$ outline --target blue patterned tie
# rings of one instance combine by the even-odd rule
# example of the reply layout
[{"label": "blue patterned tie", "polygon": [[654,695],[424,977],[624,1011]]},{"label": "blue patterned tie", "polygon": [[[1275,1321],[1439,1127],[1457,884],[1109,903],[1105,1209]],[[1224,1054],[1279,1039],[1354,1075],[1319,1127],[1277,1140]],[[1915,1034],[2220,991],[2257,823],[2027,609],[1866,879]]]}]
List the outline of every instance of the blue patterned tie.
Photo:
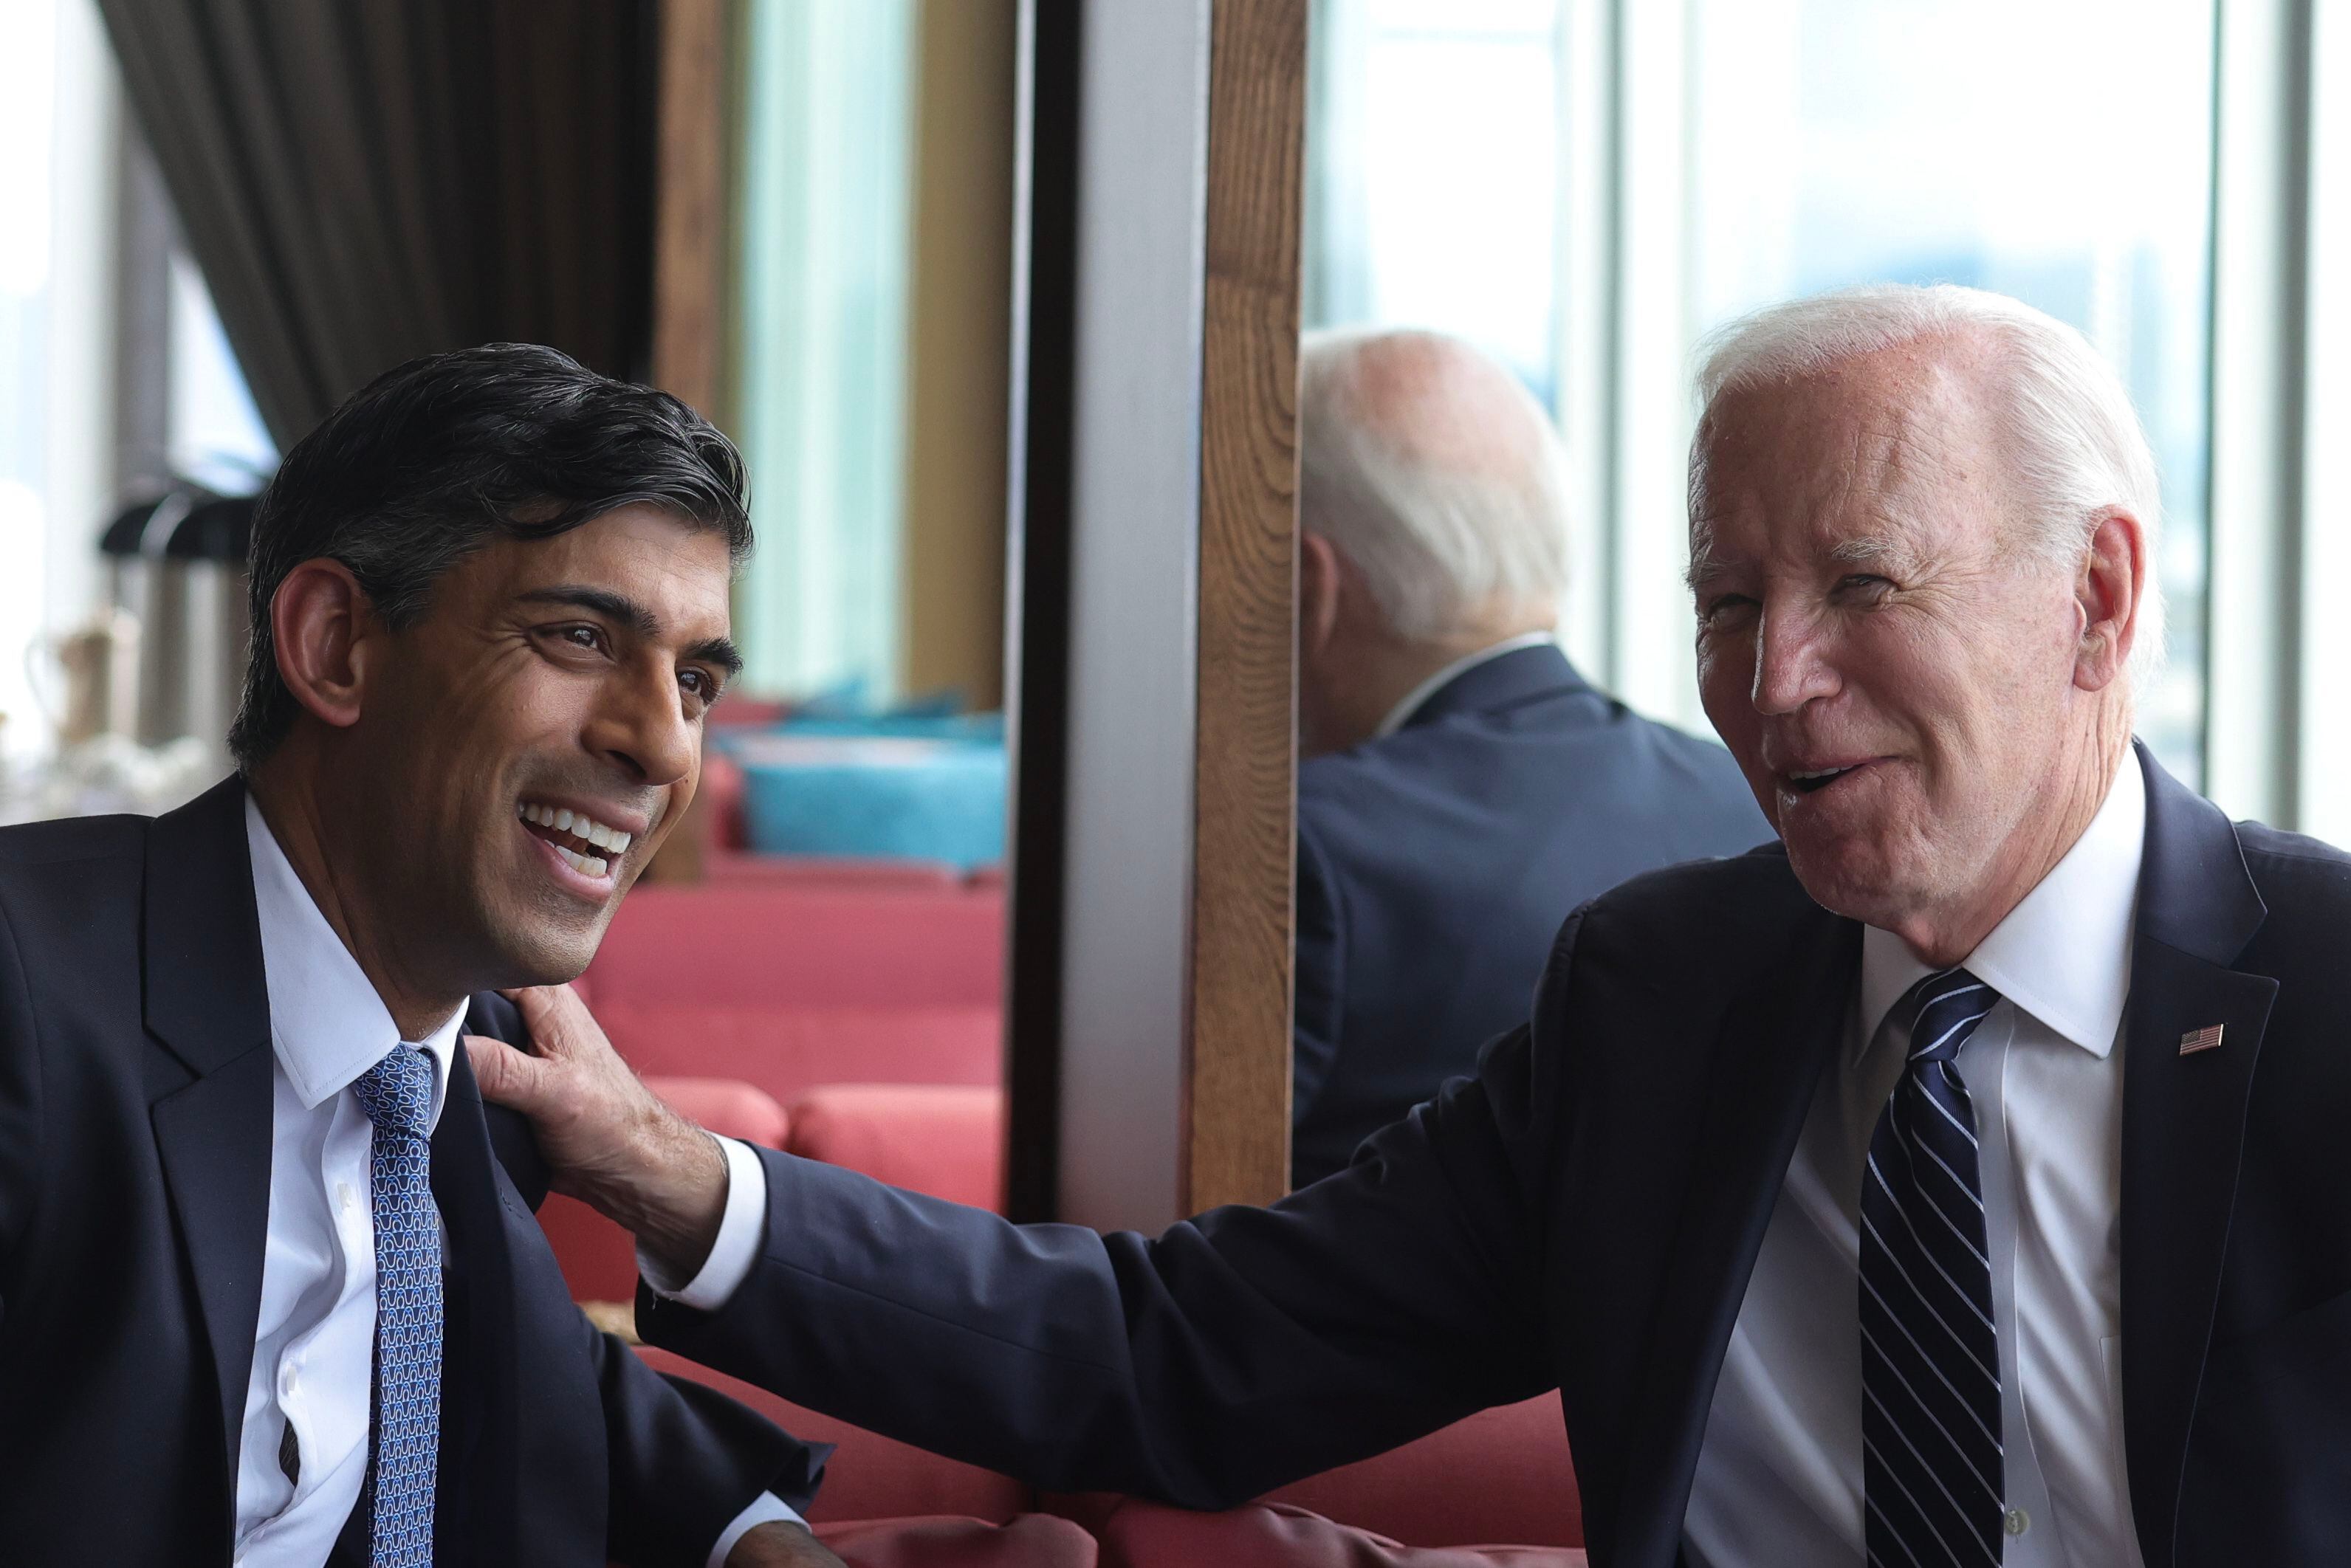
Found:
[{"label": "blue patterned tie", "polygon": [[1914,1010],[1907,1062],[1872,1136],[1861,1202],[1860,1318],[1863,1343],[1865,1540],[1872,1568],[1941,1568],[2000,1563],[2002,1545],[2002,1456],[2000,1365],[1974,1118],[1968,1092],[1952,1062],[1960,1046],[2001,998],[1962,968],[1931,975],[1911,989],[1896,1011]]},{"label": "blue patterned tie", "polygon": [[354,1092],[373,1126],[371,1179],[377,1276],[373,1450],[369,1487],[371,1568],[427,1568],[432,1563],[443,1338],[442,1277],[438,1217],[430,1188],[431,1061],[422,1052],[402,1043],[355,1082]]}]

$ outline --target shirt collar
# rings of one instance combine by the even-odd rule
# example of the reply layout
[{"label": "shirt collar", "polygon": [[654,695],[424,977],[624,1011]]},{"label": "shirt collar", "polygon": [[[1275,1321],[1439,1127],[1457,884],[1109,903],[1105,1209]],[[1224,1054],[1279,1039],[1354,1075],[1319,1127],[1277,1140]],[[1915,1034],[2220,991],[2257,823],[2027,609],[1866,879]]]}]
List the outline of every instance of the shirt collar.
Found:
[{"label": "shirt collar", "polygon": [[[245,802],[246,831],[255,886],[273,1042],[277,1060],[305,1108],[314,1108],[345,1089],[403,1042],[394,1021],[363,971],[319,908],[285,854],[248,790]],[[443,1026],[414,1045],[425,1053],[433,1067],[430,1123],[437,1127],[465,1009],[460,1007]]]},{"label": "shirt collar", "polygon": [[[2147,786],[2136,750],[2128,751],[2096,815],[2067,853],[1965,960],[1962,967],[2056,1033],[2102,1060],[2115,1046],[2127,998],[2137,888],[2144,854]],[[1870,926],[1865,929],[1856,1061],[1866,1050],[1883,1019],[1910,987],[1931,972],[1897,936]]]},{"label": "shirt collar", "polygon": [[1536,632],[1509,638],[1449,664],[1417,685],[1389,711],[1374,733],[1374,738],[1384,738],[1399,731],[1421,706],[1444,687],[1470,670],[1511,653],[1553,643],[1556,639],[1552,632]]}]

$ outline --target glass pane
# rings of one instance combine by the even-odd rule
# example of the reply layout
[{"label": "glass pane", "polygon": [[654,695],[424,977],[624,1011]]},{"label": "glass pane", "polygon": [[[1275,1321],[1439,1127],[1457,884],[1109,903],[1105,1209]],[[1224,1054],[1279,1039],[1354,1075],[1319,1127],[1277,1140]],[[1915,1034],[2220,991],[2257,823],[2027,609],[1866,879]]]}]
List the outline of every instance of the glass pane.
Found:
[{"label": "glass pane", "polygon": [[1554,383],[1557,0],[1331,0],[1316,7],[1304,310],[1307,326],[1367,323],[1428,327],[1463,335],[1510,364],[1547,403]]},{"label": "glass pane", "polygon": [[848,689],[872,700],[889,697],[898,685],[899,618],[915,6],[911,0],[810,0],[746,8],[737,315],[741,327],[733,423],[752,476],[752,512],[760,544],[738,590],[737,620],[749,691],[777,695]]},{"label": "glass pane", "polygon": [[1857,281],[1956,282],[2011,294],[2083,329],[2124,373],[2153,441],[2167,498],[2160,570],[2169,606],[2169,664],[2141,703],[2140,729],[2167,766],[2192,783],[2201,779],[2209,426],[2206,403],[2214,7],[2208,0],[1692,0],[1690,305],[1693,335],[1763,303]]},{"label": "glass pane", "polygon": [[11,569],[0,577],[0,821],[5,821],[7,753],[29,751],[46,737],[40,706],[26,671],[34,643],[43,631],[45,549],[50,519],[46,469],[52,190],[51,183],[57,6],[37,1],[0,8],[0,548]]},{"label": "glass pane", "polygon": [[176,250],[170,259],[169,437],[172,471],[225,495],[253,494],[266,484],[279,456],[256,412],[244,373],[227,340],[203,276],[191,258]]}]

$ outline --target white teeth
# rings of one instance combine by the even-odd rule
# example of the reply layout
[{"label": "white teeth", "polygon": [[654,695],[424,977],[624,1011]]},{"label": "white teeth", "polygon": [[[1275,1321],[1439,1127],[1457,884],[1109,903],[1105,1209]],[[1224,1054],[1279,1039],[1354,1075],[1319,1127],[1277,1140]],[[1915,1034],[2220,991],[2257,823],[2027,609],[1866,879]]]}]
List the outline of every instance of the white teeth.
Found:
[{"label": "white teeth", "polygon": [[[596,821],[585,813],[533,803],[518,805],[518,815],[525,821],[573,834],[595,846],[607,850],[613,858],[625,852],[633,841],[634,835]],[[596,862],[597,857],[574,857]]]},{"label": "white teeth", "polygon": [[606,874],[608,862],[601,857],[584,856],[557,845],[557,852],[570,865],[584,875],[601,879]]}]

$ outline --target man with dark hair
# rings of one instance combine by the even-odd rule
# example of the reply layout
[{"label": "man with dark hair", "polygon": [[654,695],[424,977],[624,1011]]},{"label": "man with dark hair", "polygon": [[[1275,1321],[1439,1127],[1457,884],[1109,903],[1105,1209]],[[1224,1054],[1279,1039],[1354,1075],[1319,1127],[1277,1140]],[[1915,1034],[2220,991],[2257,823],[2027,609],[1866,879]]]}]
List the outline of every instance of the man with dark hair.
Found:
[{"label": "man with dark hair", "polygon": [[413,361],[379,378],[292,449],[256,512],[250,677],[231,739],[241,773],[171,815],[52,822],[0,831],[0,1531],[11,1563],[413,1564],[834,1563],[799,1522],[824,1457],[705,1388],[661,1377],[580,1317],[531,1214],[548,1178],[520,1120],[480,1102],[459,1031],[527,1039],[500,989],[567,980],[587,964],[618,902],[695,791],[702,717],[738,664],[727,636],[730,575],[750,542],[740,461],[726,439],[673,397],[595,376],[551,350],[504,344]]}]

